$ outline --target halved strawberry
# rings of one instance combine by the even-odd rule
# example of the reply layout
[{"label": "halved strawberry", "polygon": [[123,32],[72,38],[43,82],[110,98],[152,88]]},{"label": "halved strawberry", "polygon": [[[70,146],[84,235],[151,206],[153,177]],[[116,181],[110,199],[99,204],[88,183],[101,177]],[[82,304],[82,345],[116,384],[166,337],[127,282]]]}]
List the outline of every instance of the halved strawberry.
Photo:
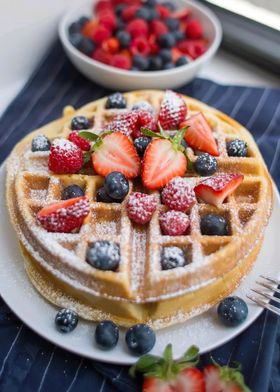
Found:
[{"label": "halved strawberry", "polygon": [[203,200],[205,202],[217,206],[223,203],[227,196],[234,192],[234,191],[242,182],[245,177],[241,174],[218,174],[220,175],[213,176],[201,181],[196,185],[194,189],[196,196]]},{"label": "halved strawberry", "polygon": [[161,104],[158,119],[163,129],[167,130],[171,130],[178,129],[179,124],[185,119],[187,112],[187,107],[185,102],[181,95],[177,93],[170,90],[167,90]]},{"label": "halved strawberry", "polygon": [[205,392],[205,384],[203,374],[201,371],[196,368],[187,368],[178,373],[175,379],[168,381],[161,380],[157,378],[149,377],[145,377],[144,380],[142,390],[144,392]]},{"label": "halved strawberry", "polygon": [[211,129],[202,113],[198,113],[190,117],[180,124],[180,128],[184,127],[189,126],[188,132],[185,135],[185,139],[188,144],[192,147],[199,150],[206,152],[214,156],[218,156],[219,154],[218,148]]},{"label": "halved strawberry", "polygon": [[61,232],[68,233],[77,228],[81,226],[85,217],[89,214],[90,208],[90,204],[88,199],[85,195],[80,197],[74,198],[50,205],[43,208],[37,213],[37,219],[42,226],[49,232]]},{"label": "halved strawberry", "polygon": [[183,152],[176,148],[169,139],[154,139],[148,146],[145,152],[142,168],[142,182],[145,187],[152,190],[164,187],[172,178],[184,175],[187,169],[187,159]]},{"label": "halved strawberry", "polygon": [[172,345],[168,344],[165,350],[162,358],[148,354],[141,357],[138,361],[130,370],[130,374],[134,376],[136,371],[144,373],[144,380],[142,390],[144,392],[205,392],[205,384],[203,374],[201,371],[194,367],[197,363],[199,359],[198,355],[199,349],[195,346],[191,346],[179,360],[173,360],[172,349]]},{"label": "halved strawberry", "polygon": [[222,366],[222,367],[217,364],[213,365],[212,364],[206,366],[203,371],[205,379],[205,388],[206,386],[205,392],[250,392],[249,388],[245,385],[243,375],[239,372],[239,368],[231,368],[226,366]]},{"label": "halved strawberry", "polygon": [[128,178],[133,178],[139,176],[141,166],[140,159],[132,142],[129,137],[119,132],[114,132],[103,137],[94,145],[94,151],[92,155],[92,161],[94,169],[98,174],[105,177],[105,176],[114,171],[119,171]]}]

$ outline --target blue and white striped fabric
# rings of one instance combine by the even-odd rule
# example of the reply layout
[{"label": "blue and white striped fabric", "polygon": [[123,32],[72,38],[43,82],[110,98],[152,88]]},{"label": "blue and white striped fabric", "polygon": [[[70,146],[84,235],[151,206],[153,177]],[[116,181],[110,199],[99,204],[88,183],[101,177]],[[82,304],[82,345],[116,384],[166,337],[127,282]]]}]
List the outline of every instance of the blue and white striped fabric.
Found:
[{"label": "blue and white striped fabric", "polygon": [[[0,392],[50,392],[77,392],[86,391],[109,392],[113,391],[134,392],[141,390],[141,379],[133,380],[128,377],[128,367],[104,364],[78,357],[52,345],[27,328],[17,319],[0,298]],[[64,55],[61,47],[57,42],[48,54],[23,90],[7,109],[0,120],[0,160],[3,161],[17,142],[27,133],[60,116],[64,106],[68,104],[77,107],[110,93],[106,89],[94,84],[87,80],[74,69]],[[221,86],[207,80],[197,79],[192,83],[180,89],[181,91],[225,112],[250,129],[257,141],[276,184],[280,188],[280,90],[233,86]],[[254,392],[280,392],[280,344],[279,329],[277,317],[270,313],[264,311],[261,316],[242,334],[211,353],[216,360],[225,364],[235,360],[241,362],[246,381]],[[202,364],[209,362],[209,355],[202,355]]]}]

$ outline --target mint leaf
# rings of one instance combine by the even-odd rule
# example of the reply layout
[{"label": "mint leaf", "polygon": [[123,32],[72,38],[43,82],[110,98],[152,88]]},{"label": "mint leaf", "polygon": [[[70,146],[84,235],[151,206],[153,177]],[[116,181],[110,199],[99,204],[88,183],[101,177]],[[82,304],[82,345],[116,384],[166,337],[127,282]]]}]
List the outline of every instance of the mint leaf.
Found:
[{"label": "mint leaf", "polygon": [[152,137],[152,138],[154,137],[162,139],[166,139],[166,136],[163,136],[162,134],[154,132],[147,128],[143,127],[142,126],[140,130],[141,132],[144,136]]},{"label": "mint leaf", "polygon": [[189,127],[185,127],[183,128],[178,131],[177,132],[173,139],[173,143],[177,145],[180,145],[182,140],[183,140],[183,139],[188,128]]},{"label": "mint leaf", "polygon": [[91,160],[92,152],[90,151],[86,152],[83,154],[83,163],[84,165],[90,161]]},{"label": "mint leaf", "polygon": [[189,157],[187,153],[185,151],[185,155],[187,160],[187,170],[188,172],[192,172],[194,171],[192,162]]},{"label": "mint leaf", "polygon": [[155,371],[158,371],[157,365],[161,362],[162,362],[162,358],[154,355],[147,354],[143,356],[136,362],[136,364],[132,366],[129,370],[129,374],[133,377],[134,377],[136,372],[139,372],[147,374],[147,373]]},{"label": "mint leaf", "polygon": [[98,139],[99,137],[99,136],[92,132],[85,131],[81,131],[80,133],[79,131],[79,136],[85,139],[90,141],[94,141]]}]

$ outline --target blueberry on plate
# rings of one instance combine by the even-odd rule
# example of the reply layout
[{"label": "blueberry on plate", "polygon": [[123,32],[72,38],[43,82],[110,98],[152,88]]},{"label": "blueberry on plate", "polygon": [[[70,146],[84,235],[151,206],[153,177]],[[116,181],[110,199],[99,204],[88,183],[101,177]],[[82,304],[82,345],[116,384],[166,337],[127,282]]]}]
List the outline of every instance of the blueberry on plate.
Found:
[{"label": "blueberry on plate", "polygon": [[178,267],[182,267],[187,264],[186,261],[185,255],[182,249],[178,247],[174,246],[171,246],[163,248],[161,256],[161,264],[162,270],[166,270],[173,269]]},{"label": "blueberry on plate", "polygon": [[227,152],[229,156],[234,157],[246,157],[248,152],[247,143],[242,140],[238,139],[236,139],[227,143]]},{"label": "blueberry on plate", "polygon": [[234,327],[239,325],[244,322],[248,315],[248,306],[244,300],[237,296],[230,296],[221,301],[218,306],[217,311],[219,319],[227,326]]},{"label": "blueberry on plate", "polygon": [[108,350],[112,349],[117,345],[119,338],[119,329],[117,325],[111,321],[109,320],[105,320],[98,323],[95,330],[95,340],[97,344],[100,348],[104,350]]},{"label": "blueberry on plate", "polygon": [[117,200],[110,197],[106,192],[105,188],[104,187],[100,187],[102,188],[99,188],[96,194],[96,200],[97,202],[112,203],[120,203],[121,201],[122,200]]},{"label": "blueberry on plate", "polygon": [[117,32],[116,37],[119,41],[121,48],[128,48],[131,42],[131,37],[129,33],[123,30],[121,30]]},{"label": "blueberry on plate", "polygon": [[60,310],[59,311],[55,318],[55,323],[59,331],[64,333],[68,333],[74,330],[76,327],[78,323],[78,315],[73,311],[69,309],[64,308]]},{"label": "blueberry on plate", "polygon": [[148,58],[144,57],[140,55],[136,55],[134,56],[133,57],[133,67],[141,71],[144,71],[148,69],[149,67],[149,62]]},{"label": "blueberry on plate", "polygon": [[128,329],[125,337],[127,346],[132,353],[138,355],[142,355],[148,352],[153,348],[155,344],[156,338],[155,334],[151,327],[145,324],[136,324]]},{"label": "blueberry on plate", "polygon": [[149,70],[156,71],[161,70],[162,68],[163,63],[161,57],[159,56],[150,56],[149,59]]},{"label": "blueberry on plate", "polygon": [[135,110],[143,110],[148,112],[153,115],[154,115],[154,109],[151,104],[147,101],[146,101],[142,100],[144,101],[139,101],[133,104],[132,108],[133,112]]},{"label": "blueberry on plate", "polygon": [[119,91],[108,96],[105,106],[106,109],[121,109],[126,108],[127,103],[125,98]]},{"label": "blueberry on plate", "polygon": [[189,63],[189,62],[186,56],[182,56],[178,58],[175,64],[176,66],[177,67],[185,65]]},{"label": "blueberry on plate", "polygon": [[32,152],[43,151],[49,151],[51,145],[48,139],[45,135],[38,135],[33,138],[31,146],[31,150]]},{"label": "blueberry on plate", "polygon": [[204,154],[199,155],[195,162],[194,163],[194,168],[197,173],[202,176],[209,176],[213,174],[217,171],[217,162],[216,158],[207,153],[202,153]]},{"label": "blueberry on plate", "polygon": [[62,200],[66,200],[68,199],[80,197],[85,195],[84,190],[79,186],[75,184],[74,185],[70,185],[63,189],[62,194]]},{"label": "blueberry on plate", "polygon": [[161,58],[163,62],[164,63],[168,63],[172,62],[172,55],[171,50],[167,48],[164,48],[159,51],[159,55]]},{"label": "blueberry on plate", "polygon": [[82,130],[89,129],[90,125],[89,119],[84,116],[77,116],[73,118],[71,122],[71,129],[74,130]]},{"label": "blueberry on plate", "polygon": [[104,187],[106,192],[110,197],[114,199],[120,200],[122,201],[128,193],[129,191],[129,183],[127,179],[122,173],[115,171],[116,172],[112,172],[105,177],[104,183]]},{"label": "blueberry on plate", "polygon": [[108,271],[114,271],[118,268],[120,260],[120,248],[118,244],[114,242],[105,240],[101,240],[93,243],[89,245],[87,251],[86,256],[86,260],[89,264],[97,269]]},{"label": "blueberry on plate", "polygon": [[158,41],[159,45],[163,48],[173,48],[176,44],[176,40],[173,34],[171,33],[165,33],[161,35],[160,35],[158,39]]},{"label": "blueberry on plate", "polygon": [[139,137],[134,140],[134,145],[139,156],[139,157],[143,157],[146,149],[150,142],[151,142],[151,138],[143,136]]},{"label": "blueberry on plate", "polygon": [[208,215],[204,215],[201,219],[200,225],[201,233],[204,235],[213,235],[224,236],[229,235],[229,229],[228,224],[226,220],[223,216],[214,214],[206,214]]}]

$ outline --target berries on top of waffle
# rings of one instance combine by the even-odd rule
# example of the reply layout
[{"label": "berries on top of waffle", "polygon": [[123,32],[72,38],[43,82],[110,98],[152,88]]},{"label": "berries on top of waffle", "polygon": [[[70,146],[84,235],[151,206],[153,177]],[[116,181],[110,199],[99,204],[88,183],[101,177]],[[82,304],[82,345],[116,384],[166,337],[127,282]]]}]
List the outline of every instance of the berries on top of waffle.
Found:
[{"label": "berries on top of waffle", "polygon": [[168,130],[178,129],[179,125],[184,121],[187,114],[187,107],[185,102],[181,95],[177,93],[170,90],[167,90],[162,101],[158,117],[158,121],[159,121],[163,129]]},{"label": "berries on top of waffle", "polygon": [[159,221],[162,232],[164,235],[177,236],[183,235],[187,233],[186,232],[190,225],[190,220],[188,216],[182,212],[178,211],[170,210],[160,215]]},{"label": "berries on top of waffle", "polygon": [[91,147],[91,143],[87,140],[79,136],[79,135],[78,131],[74,131],[70,132],[70,133],[68,137],[68,141],[69,140],[75,144],[79,147],[84,151],[89,151]]},{"label": "berries on top of waffle", "polygon": [[51,145],[49,158],[48,163],[48,168],[53,172],[59,174],[67,174],[76,173],[82,168],[83,164],[83,154],[81,148],[72,142],[61,138],[58,138],[53,141]]},{"label": "berries on top of waffle", "polygon": [[162,199],[162,202],[166,205],[171,209],[179,211],[184,211],[192,206],[196,201],[196,197],[194,192],[193,187],[187,180],[180,177],[175,177],[168,183],[162,191],[161,195]]},{"label": "berries on top of waffle", "polygon": [[156,209],[157,203],[155,196],[142,193],[138,192],[134,192],[129,195],[126,207],[127,209],[127,213],[130,219],[136,223],[140,224],[144,224],[148,223],[151,219],[153,214]]},{"label": "berries on top of waffle", "polygon": [[227,196],[233,193],[236,188],[243,182],[244,176],[241,174],[236,174],[232,173],[230,174],[219,174],[215,176],[210,177],[200,182],[196,185],[194,189],[196,196],[205,202],[213,205],[217,206],[223,203]]},{"label": "berries on top of waffle", "polygon": [[52,232],[58,232],[69,233],[78,228],[82,225],[85,217],[89,214],[90,210],[90,204],[88,198],[85,196],[80,196],[82,197],[73,198],[53,204],[47,206],[41,209],[37,214],[37,220],[47,231]]}]

